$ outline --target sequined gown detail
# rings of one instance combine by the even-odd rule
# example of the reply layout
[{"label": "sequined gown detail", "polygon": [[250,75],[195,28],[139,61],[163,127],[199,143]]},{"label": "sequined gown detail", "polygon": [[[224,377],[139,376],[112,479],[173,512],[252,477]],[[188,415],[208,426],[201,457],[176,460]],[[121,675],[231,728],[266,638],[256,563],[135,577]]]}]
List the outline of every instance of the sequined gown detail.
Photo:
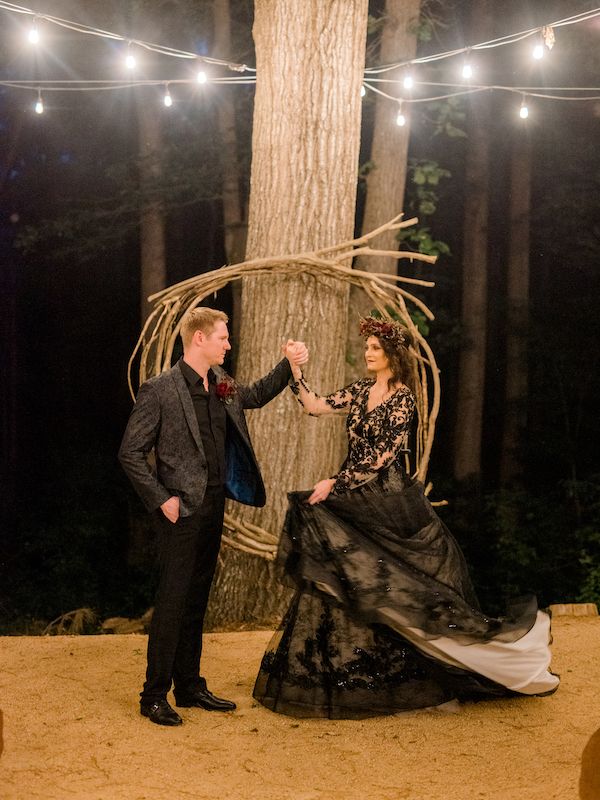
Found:
[{"label": "sequined gown detail", "polygon": [[[271,710],[298,717],[360,718],[441,704],[451,699],[479,699],[521,693],[534,694],[554,691],[559,680],[549,672],[549,622],[531,597],[517,602],[502,619],[486,616],[480,609],[461,550],[424,495],[422,485],[408,477],[403,464],[416,401],[411,391],[404,386],[369,412],[368,405],[373,379],[363,379],[325,398],[316,397],[302,380],[302,387],[312,396],[319,413],[340,412],[347,414],[348,453],[327,501],[311,506],[306,501],[311,492],[292,492],[277,558],[285,582],[295,588],[295,595],[263,658],[253,696]],[[301,402],[299,385],[291,385]]]}]

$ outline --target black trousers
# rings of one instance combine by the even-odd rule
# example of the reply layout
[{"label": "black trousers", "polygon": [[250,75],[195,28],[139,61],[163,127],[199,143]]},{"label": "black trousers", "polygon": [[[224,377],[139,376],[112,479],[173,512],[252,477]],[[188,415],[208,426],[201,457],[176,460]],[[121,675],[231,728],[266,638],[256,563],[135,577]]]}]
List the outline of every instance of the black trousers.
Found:
[{"label": "black trousers", "polygon": [[224,508],[224,494],[222,486],[208,487],[201,508],[192,515],[180,519],[174,524],[169,522],[161,511],[157,512],[159,529],[158,540],[159,584],[149,633],[146,680],[141,695],[142,702],[148,703],[165,698],[173,682],[175,692],[187,692],[207,686],[200,674],[203,623],[210,590],[216,566],[221,539]]}]

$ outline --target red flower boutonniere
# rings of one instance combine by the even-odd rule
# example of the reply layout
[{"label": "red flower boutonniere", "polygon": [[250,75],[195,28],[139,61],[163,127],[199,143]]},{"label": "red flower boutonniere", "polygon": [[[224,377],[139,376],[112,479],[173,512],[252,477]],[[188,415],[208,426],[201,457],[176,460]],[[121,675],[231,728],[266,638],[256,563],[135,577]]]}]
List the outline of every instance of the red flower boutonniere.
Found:
[{"label": "red flower boutonniere", "polygon": [[231,403],[236,393],[235,381],[230,376],[226,376],[216,384],[216,393],[218,398],[223,402],[227,404]]}]

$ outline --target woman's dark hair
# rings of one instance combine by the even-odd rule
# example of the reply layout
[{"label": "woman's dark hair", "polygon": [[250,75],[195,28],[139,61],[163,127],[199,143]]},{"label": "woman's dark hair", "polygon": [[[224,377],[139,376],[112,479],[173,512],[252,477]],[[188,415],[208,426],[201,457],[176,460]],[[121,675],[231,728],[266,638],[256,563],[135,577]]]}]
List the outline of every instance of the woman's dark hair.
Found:
[{"label": "woman's dark hair", "polygon": [[414,338],[407,328],[402,329],[405,344],[398,346],[388,339],[382,337],[376,336],[381,346],[389,361],[389,364],[392,374],[388,382],[389,390],[393,390],[394,384],[398,383],[402,383],[408,386],[413,392],[415,391],[413,366],[414,362],[414,357],[409,351],[409,347],[414,347]]}]

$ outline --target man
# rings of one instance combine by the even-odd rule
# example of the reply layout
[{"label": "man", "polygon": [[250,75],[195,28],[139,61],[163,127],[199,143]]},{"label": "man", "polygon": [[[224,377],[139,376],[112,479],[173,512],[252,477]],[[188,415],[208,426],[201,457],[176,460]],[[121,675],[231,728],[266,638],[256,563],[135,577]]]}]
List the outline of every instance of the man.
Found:
[{"label": "man", "polygon": [[[165,699],[173,683],[176,706],[221,711],[235,710],[235,703],[212,695],[200,673],[203,621],[220,545],[225,496],[255,507],[265,505],[265,489],[249,437],[243,409],[262,407],[282,391],[291,376],[290,363],[303,364],[308,358],[305,344],[291,341],[283,348],[287,356],[266,376],[250,386],[237,385],[220,366],[230,348],[227,317],[222,311],[199,307],[187,312],[182,322],[183,356],[173,368],[145,382],[140,389],[119,450],[119,460],[141,499],[158,520],[159,585],[149,634],[146,679],[141,696],[141,714],[158,725],[181,725],[182,719]],[[156,463],[154,472],[146,457],[153,449]]]}]

